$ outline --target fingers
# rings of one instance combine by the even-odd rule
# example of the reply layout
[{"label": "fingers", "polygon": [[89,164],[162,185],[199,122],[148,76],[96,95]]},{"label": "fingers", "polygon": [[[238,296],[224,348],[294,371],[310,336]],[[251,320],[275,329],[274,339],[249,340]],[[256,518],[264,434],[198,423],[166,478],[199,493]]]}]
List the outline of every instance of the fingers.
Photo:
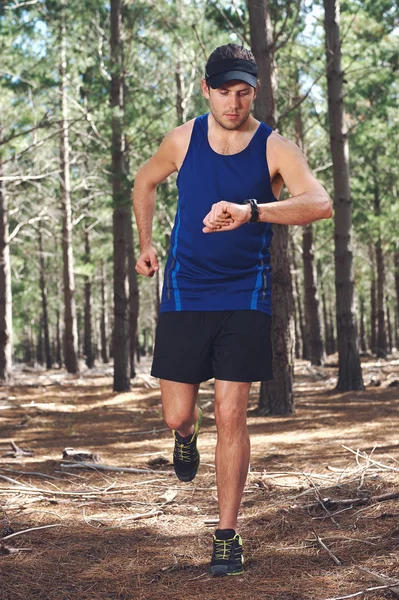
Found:
[{"label": "fingers", "polygon": [[231,216],[228,210],[228,203],[223,201],[213,205],[210,212],[206,216],[203,221],[203,222],[207,229],[206,233],[209,230],[216,231],[222,228],[229,228],[234,221]]},{"label": "fingers", "polygon": [[142,252],[138,259],[135,267],[137,272],[138,273],[147,277],[154,277],[155,272],[159,270],[157,255],[154,249],[150,249]]}]

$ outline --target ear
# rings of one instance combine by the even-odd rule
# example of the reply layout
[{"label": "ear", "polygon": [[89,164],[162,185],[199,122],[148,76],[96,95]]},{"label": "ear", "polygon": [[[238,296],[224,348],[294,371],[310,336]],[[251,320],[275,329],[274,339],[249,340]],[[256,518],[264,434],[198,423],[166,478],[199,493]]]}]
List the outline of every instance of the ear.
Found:
[{"label": "ear", "polygon": [[203,95],[208,101],[210,98],[210,92],[209,87],[205,79],[201,79],[201,86]]},{"label": "ear", "polygon": [[256,88],[254,90],[254,95],[253,99],[255,100],[257,96],[257,94],[259,90],[259,83],[258,81]]}]

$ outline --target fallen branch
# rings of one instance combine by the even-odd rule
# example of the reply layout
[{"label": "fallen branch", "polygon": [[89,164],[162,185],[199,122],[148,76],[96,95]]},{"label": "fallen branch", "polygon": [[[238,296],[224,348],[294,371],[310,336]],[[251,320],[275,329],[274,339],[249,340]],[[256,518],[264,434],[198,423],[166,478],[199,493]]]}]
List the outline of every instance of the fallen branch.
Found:
[{"label": "fallen branch", "polygon": [[98,463],[94,464],[90,463],[82,462],[77,464],[73,463],[61,463],[60,468],[79,468],[84,469],[86,468],[94,470],[104,471],[108,471],[125,472],[138,474],[145,473],[155,473],[171,475],[173,473],[170,471],[165,471],[150,469],[143,469],[123,467],[116,467],[108,465]]},{"label": "fallen branch", "polygon": [[392,467],[379,462],[372,459],[366,453],[359,450],[356,451],[344,445],[342,445],[343,448],[354,454],[358,457],[360,457],[359,456],[365,460],[369,463],[371,463],[385,470],[391,470],[395,472],[399,472],[399,468]]},{"label": "fallen branch", "polygon": [[5,457],[10,457],[14,458],[26,456],[31,456],[33,455],[33,451],[29,450],[25,450],[17,446],[13,439],[12,441],[11,439],[10,444],[13,449],[13,451],[8,452],[3,455]]},{"label": "fallen branch", "polygon": [[337,597],[325,599],[328,600],[345,600],[349,598],[353,598],[357,596],[363,596],[365,593],[370,592],[376,591],[378,590],[389,589],[389,586],[380,586],[376,587],[368,588],[359,592],[357,592],[353,594]]},{"label": "fallen branch", "polygon": [[[351,505],[355,506],[377,502],[381,502],[399,498],[399,492],[394,492],[376,496],[367,496],[358,498],[346,499],[337,499],[323,498],[322,503],[323,508],[327,507],[331,509],[340,506],[344,506]],[[313,502],[305,505],[301,508],[315,508],[321,505],[319,501],[317,502]]]},{"label": "fallen branch", "polygon": [[343,563],[336,557],[322,540],[318,534],[313,530],[312,531],[316,539],[316,540],[321,547],[323,549],[327,552],[332,559],[336,565],[341,566]]},{"label": "fallen branch", "polygon": [[399,598],[399,580],[379,574],[362,567],[357,567],[358,570],[363,573],[368,575],[372,579],[389,587],[390,591],[394,596]]},{"label": "fallen branch", "polygon": [[23,475],[36,476],[54,480],[60,480],[60,478],[46,474],[45,474],[38,472],[32,472],[20,471],[12,469],[7,469],[0,467],[0,470],[6,472]]},{"label": "fallen branch", "polygon": [[3,542],[10,539],[23,534],[33,531],[39,530],[56,527],[69,527],[69,525],[63,524],[50,524],[52,525],[48,525],[31,528],[14,533],[7,536],[1,539],[1,542]]}]

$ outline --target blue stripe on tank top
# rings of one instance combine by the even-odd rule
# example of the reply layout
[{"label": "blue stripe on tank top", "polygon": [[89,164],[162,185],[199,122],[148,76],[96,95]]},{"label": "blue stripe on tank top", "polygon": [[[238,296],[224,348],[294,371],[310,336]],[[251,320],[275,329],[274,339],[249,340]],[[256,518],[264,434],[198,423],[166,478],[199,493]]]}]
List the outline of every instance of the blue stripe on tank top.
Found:
[{"label": "blue stripe on tank top", "polygon": [[181,311],[181,303],[180,294],[177,283],[177,279],[176,277],[178,272],[180,268],[180,264],[177,259],[176,254],[177,247],[178,243],[178,237],[180,226],[180,206],[177,212],[177,218],[174,248],[173,246],[172,254],[175,260],[175,265],[171,274],[173,284],[175,303],[176,307],[176,311]]},{"label": "blue stripe on tank top", "polygon": [[257,310],[258,294],[262,284],[262,274],[263,268],[262,264],[263,256],[263,251],[265,247],[267,235],[265,230],[262,240],[262,245],[258,255],[260,260],[260,264],[258,266],[258,273],[255,288],[252,294],[251,303],[251,310]]}]

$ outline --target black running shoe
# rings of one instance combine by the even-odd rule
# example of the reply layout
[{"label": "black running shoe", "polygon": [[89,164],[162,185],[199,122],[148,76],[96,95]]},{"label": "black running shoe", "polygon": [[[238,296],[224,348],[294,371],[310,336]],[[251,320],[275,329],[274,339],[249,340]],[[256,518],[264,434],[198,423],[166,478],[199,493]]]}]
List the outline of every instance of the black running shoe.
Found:
[{"label": "black running shoe", "polygon": [[199,417],[194,427],[194,431],[191,437],[186,438],[182,438],[177,431],[173,431],[175,442],[173,457],[173,461],[175,472],[179,480],[184,482],[188,482],[194,479],[198,470],[200,462],[200,455],[197,448],[197,439],[203,418],[203,414],[201,408],[198,407]]},{"label": "black running shoe", "polygon": [[242,540],[239,534],[235,534],[234,537],[224,540],[217,539],[216,535],[213,536],[213,552],[209,572],[213,575],[218,576],[229,575],[240,575],[244,573],[243,563],[244,563],[243,555]]}]

